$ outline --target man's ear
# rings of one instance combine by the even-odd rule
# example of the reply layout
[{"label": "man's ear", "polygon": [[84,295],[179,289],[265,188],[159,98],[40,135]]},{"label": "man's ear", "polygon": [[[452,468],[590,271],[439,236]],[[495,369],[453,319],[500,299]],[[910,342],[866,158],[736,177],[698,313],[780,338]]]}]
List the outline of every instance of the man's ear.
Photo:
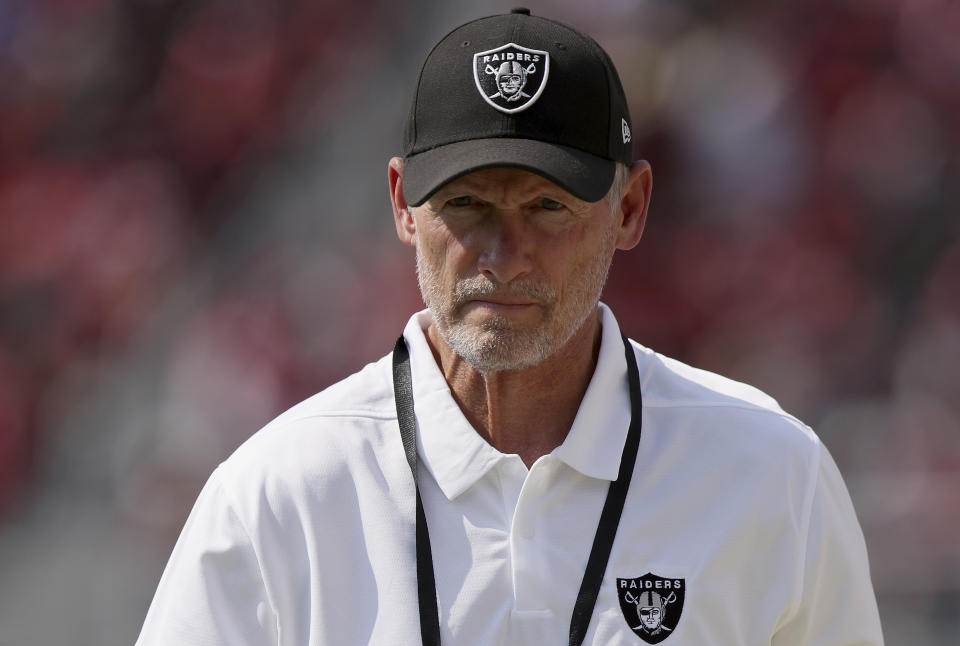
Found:
[{"label": "man's ear", "polygon": [[414,246],[416,239],[416,227],[411,208],[407,205],[403,193],[402,179],[403,167],[403,159],[399,157],[392,157],[388,165],[388,178],[390,194],[397,233],[400,240],[406,244]]},{"label": "man's ear", "polygon": [[644,160],[638,160],[631,166],[626,185],[622,193],[621,206],[622,218],[617,238],[617,248],[624,250],[632,249],[640,240],[644,229],[649,205],[652,186],[652,170],[650,164]]}]

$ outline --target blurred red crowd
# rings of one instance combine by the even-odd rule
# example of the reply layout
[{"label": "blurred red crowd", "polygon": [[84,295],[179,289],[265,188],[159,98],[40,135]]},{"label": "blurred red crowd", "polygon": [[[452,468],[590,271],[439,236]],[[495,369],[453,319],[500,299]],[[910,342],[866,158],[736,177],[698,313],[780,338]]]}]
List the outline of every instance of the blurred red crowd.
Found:
[{"label": "blurred red crowd", "polygon": [[[376,46],[386,18],[368,19],[377,2],[289,1],[280,2],[44,1],[0,3],[0,199],[0,511],[17,497],[35,464],[56,377],[74,363],[109,360],[127,351],[158,309],[197,259],[213,252],[211,240],[227,215],[214,206],[229,168],[255,164],[290,135],[305,85],[319,106],[350,68],[341,63],[354,38],[367,37]],[[261,339],[266,350],[259,360],[269,361],[271,337]],[[376,56],[377,47],[369,46],[357,56]]]},{"label": "blurred red crowd", "polygon": [[[655,187],[651,219],[640,249],[617,259],[605,296],[632,337],[664,353],[760,386],[805,420],[820,421],[842,467],[960,474],[960,246],[957,235],[960,194],[960,7],[946,0],[821,2],[811,2],[651,3],[609,3],[609,14],[566,6],[567,18],[595,34],[615,58],[632,102],[639,153],[654,163]],[[322,119],[364,65],[367,80],[394,73],[376,66],[411,39],[418,16],[402,21],[404,8],[375,0],[358,3],[248,0],[243,2],[46,0],[0,4],[0,305],[0,510],[23,498],[51,420],[69,417],[73,399],[117,359],[151,338],[159,314],[209,260],[223,254],[231,214],[221,206],[244,196],[230,168],[253,168],[282,156],[310,119]],[[318,341],[315,306],[277,287],[274,263],[285,250],[266,247],[254,262],[231,265],[230,287],[204,297],[196,309],[163,324],[173,332],[161,379],[173,436],[207,426],[211,454],[222,455],[269,416],[358,366],[350,345],[365,329],[349,319]],[[398,274],[412,280],[409,258],[371,246],[371,271],[344,288],[367,309],[382,294],[376,317],[408,313],[416,292],[387,286]],[[842,417],[863,401],[882,401],[887,427],[875,429],[869,416]],[[383,190],[382,178],[359,178],[347,191]],[[63,376],[79,364],[89,367],[69,378],[80,383],[64,389]],[[396,148],[406,107],[398,106]],[[362,232],[342,244],[366,245]]]}]

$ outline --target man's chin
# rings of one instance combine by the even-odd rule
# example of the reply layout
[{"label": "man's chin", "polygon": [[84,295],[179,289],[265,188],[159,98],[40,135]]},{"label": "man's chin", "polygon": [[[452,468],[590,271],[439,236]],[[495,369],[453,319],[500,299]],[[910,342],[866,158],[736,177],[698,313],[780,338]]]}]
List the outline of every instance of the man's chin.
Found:
[{"label": "man's chin", "polygon": [[509,321],[504,321],[502,328],[493,321],[488,321],[480,328],[470,329],[463,325],[453,326],[445,331],[441,331],[441,335],[454,352],[483,374],[519,370],[537,365],[551,354],[552,350],[541,334],[520,332],[510,329]]}]

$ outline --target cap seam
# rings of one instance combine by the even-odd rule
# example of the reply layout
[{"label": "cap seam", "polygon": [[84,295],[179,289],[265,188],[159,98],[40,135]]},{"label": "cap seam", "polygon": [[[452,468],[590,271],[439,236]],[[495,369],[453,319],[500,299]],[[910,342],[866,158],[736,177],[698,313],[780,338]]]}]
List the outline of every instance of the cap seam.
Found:
[{"label": "cap seam", "polygon": [[[512,32],[511,43],[516,43],[520,38],[520,31],[524,18],[529,18],[532,16],[521,14],[510,13],[510,19],[513,23]],[[503,112],[500,117],[500,127],[501,131],[510,129],[515,131],[516,127],[511,127],[514,122],[511,115]]]}]

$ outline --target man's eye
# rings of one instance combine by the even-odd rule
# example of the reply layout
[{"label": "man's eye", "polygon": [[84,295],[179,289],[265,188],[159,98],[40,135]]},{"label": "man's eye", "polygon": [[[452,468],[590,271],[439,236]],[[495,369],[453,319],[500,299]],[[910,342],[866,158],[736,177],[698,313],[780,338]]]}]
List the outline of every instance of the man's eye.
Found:
[{"label": "man's eye", "polygon": [[559,202],[556,201],[549,198],[542,198],[541,203],[541,208],[548,210],[557,210],[563,208],[563,205]]},{"label": "man's eye", "polygon": [[455,197],[449,200],[448,203],[453,206],[462,207],[471,206],[474,202],[472,196],[458,196],[460,197]]}]

